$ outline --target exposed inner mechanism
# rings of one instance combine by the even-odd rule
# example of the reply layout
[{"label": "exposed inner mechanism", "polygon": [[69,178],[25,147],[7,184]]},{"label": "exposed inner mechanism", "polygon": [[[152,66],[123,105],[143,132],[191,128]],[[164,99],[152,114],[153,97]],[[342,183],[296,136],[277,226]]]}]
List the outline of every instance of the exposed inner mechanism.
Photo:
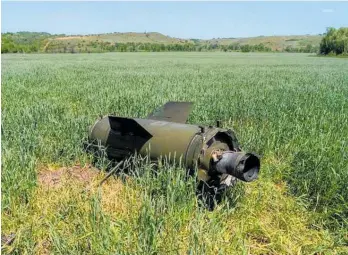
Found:
[{"label": "exposed inner mechanism", "polygon": [[217,176],[221,185],[231,186],[236,182],[236,178],[248,182],[255,180],[257,178],[260,167],[260,162],[258,157],[254,154],[241,151],[237,140],[233,131],[231,130],[226,130],[218,128],[210,128],[206,134],[208,139],[204,144],[198,160],[199,166],[198,178],[209,183],[210,180],[214,179],[215,184]]}]

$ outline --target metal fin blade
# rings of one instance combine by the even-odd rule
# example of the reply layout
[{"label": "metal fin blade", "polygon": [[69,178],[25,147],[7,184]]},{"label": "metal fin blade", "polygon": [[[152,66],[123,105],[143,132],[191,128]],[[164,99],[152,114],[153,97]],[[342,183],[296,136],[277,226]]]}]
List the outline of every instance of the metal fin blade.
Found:
[{"label": "metal fin blade", "polygon": [[110,127],[112,131],[120,133],[123,135],[127,135],[143,137],[144,138],[149,139],[153,136],[135,120],[131,118],[118,117],[114,116],[108,116],[109,118]]},{"label": "metal fin blade", "polygon": [[186,123],[187,120],[192,108],[193,104],[192,102],[167,102],[167,103],[150,114],[147,118],[155,120],[161,120],[171,122],[182,123]]},{"label": "metal fin blade", "polygon": [[109,121],[111,130],[108,137],[107,142],[114,150],[120,150],[118,153],[121,151],[127,151],[130,153],[137,151],[139,151],[142,147],[152,136],[149,132],[133,119],[113,116],[109,116]]}]

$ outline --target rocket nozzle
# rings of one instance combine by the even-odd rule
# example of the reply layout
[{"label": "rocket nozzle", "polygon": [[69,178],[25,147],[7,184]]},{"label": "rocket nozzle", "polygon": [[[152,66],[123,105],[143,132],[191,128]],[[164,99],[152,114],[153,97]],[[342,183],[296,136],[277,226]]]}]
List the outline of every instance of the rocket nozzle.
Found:
[{"label": "rocket nozzle", "polygon": [[237,178],[246,182],[250,182],[257,179],[260,168],[260,162],[259,158],[256,154],[252,153],[240,152],[223,152],[220,157],[220,158],[215,164],[215,170],[220,173],[229,174]]}]

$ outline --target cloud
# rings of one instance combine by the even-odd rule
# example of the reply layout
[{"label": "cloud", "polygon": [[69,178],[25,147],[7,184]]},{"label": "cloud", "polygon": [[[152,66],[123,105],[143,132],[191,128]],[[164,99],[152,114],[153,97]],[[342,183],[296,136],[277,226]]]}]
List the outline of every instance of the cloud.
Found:
[{"label": "cloud", "polygon": [[324,13],[332,13],[335,11],[332,9],[322,9],[321,11]]}]

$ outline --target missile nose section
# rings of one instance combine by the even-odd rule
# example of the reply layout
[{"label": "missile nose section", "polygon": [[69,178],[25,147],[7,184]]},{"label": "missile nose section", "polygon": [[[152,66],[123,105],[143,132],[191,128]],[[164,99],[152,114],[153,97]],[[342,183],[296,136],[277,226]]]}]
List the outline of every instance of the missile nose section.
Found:
[{"label": "missile nose section", "polygon": [[234,176],[241,180],[246,182],[250,182],[257,179],[260,168],[260,160],[258,156],[253,153],[237,152],[233,152],[227,151],[229,152],[224,152],[221,156],[220,160],[215,164],[215,170],[220,173],[229,174]]}]

